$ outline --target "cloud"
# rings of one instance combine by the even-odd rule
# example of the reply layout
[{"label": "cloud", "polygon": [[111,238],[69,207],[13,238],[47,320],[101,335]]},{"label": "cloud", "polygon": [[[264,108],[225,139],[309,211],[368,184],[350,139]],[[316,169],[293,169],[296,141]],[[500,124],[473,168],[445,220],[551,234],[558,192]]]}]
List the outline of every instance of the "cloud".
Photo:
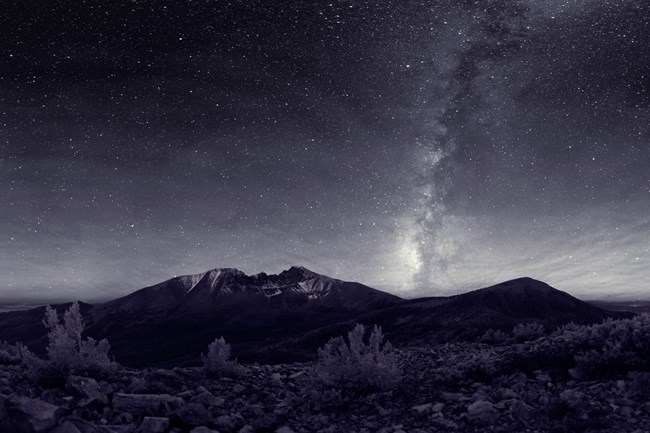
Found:
[{"label": "cloud", "polygon": [[591,299],[603,298],[622,299],[646,298],[650,252],[650,225],[647,220],[614,220],[607,216],[605,208],[594,208],[571,220],[570,224],[561,218],[549,217],[538,220],[537,224],[505,220],[505,225],[493,220],[459,219],[445,228],[446,237],[453,238],[459,248],[447,270],[447,279],[439,279],[447,284],[433,285],[427,289],[420,287],[407,288],[403,294],[407,297],[459,293],[524,276],[536,278],[579,297]]}]

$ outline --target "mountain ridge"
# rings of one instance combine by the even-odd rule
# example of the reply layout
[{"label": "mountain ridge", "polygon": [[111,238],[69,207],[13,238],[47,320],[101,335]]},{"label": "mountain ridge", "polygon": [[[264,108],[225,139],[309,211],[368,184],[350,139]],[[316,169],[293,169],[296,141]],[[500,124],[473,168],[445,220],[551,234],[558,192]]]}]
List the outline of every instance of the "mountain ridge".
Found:
[{"label": "mountain ridge", "polygon": [[[622,313],[607,312],[577,299],[540,281],[524,277],[454,296],[406,299],[354,282],[349,282],[322,275],[300,266],[294,266],[277,274],[259,273],[250,276],[234,268],[215,268],[202,273],[178,276],[104,303],[81,305],[88,335],[94,338],[107,338],[117,359],[127,365],[137,366],[154,365],[162,366],[189,365],[198,361],[199,355],[215,337],[225,336],[241,360],[267,362],[309,359],[328,338],[346,332],[356,322],[383,326],[385,335],[398,346],[428,344],[462,340],[476,340],[489,328],[507,330],[520,323],[538,322],[550,330],[567,322],[594,323],[609,317],[619,317]],[[42,323],[44,307],[39,309],[0,314],[0,340],[22,340],[35,351],[42,351],[47,341]],[[66,307],[58,305],[60,312]]]}]

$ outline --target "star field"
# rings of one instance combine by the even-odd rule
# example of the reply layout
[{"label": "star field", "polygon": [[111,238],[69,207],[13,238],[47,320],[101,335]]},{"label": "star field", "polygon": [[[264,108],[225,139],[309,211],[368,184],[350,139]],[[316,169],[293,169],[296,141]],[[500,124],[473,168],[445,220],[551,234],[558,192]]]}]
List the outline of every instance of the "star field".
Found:
[{"label": "star field", "polygon": [[171,277],[219,267],[236,267],[248,273],[274,273],[298,264],[337,278],[357,281],[405,296],[456,293],[528,274],[580,297],[647,298],[650,239],[650,5],[627,0],[352,1],[32,1],[6,1],[0,19],[0,275],[0,299],[108,299]]}]

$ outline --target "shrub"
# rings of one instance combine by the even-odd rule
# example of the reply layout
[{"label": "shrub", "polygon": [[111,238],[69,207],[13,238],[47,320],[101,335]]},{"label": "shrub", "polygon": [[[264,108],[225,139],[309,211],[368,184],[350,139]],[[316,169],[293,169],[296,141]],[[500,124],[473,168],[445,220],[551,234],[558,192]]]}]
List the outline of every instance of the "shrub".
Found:
[{"label": "shrub", "polygon": [[477,340],[481,343],[492,344],[502,344],[507,343],[509,339],[508,335],[504,332],[499,330],[495,330],[490,328]]},{"label": "shrub", "polygon": [[183,378],[179,376],[175,370],[159,369],[148,369],[146,370],[140,370],[138,376],[132,380],[128,386],[128,391],[133,393],[156,394],[176,394],[187,390],[187,386]]},{"label": "shrub", "polygon": [[522,323],[515,326],[512,331],[513,337],[518,341],[522,341],[533,340],[538,338],[544,335],[544,328],[541,324],[537,323]]},{"label": "shrub", "polygon": [[3,341],[4,342],[0,342],[0,365],[5,365],[20,364],[20,346],[8,343]]},{"label": "shrub", "polygon": [[573,335],[578,353],[575,356],[575,366],[574,373],[579,377],[597,377],[608,376],[629,371],[650,371],[650,315],[642,314],[629,319],[617,320],[609,320],[599,324],[585,327],[582,333],[578,333]]},{"label": "shrub", "polygon": [[110,346],[107,340],[97,341],[91,338],[83,339],[82,334],[84,326],[78,303],[76,302],[65,312],[61,323],[58,314],[50,305],[46,307],[44,324],[48,330],[48,345],[46,351],[47,355],[46,359],[39,358],[22,345],[20,349],[21,358],[27,369],[27,374],[38,382],[55,383],[63,383],[69,374],[99,377],[108,377],[114,374],[119,365],[108,357]]},{"label": "shrub", "polygon": [[327,387],[350,391],[357,393],[364,393],[394,388],[402,378],[395,354],[390,343],[383,344],[383,338],[380,327],[375,326],[369,338],[368,344],[364,343],[365,326],[358,324],[353,330],[348,333],[348,342],[342,337],[333,338],[318,350],[319,361],[316,367],[315,375],[317,380]]},{"label": "shrub", "polygon": [[208,347],[208,352],[207,356],[201,354],[201,358],[206,372],[211,375],[234,376],[242,376],[247,370],[236,361],[231,359],[231,346],[225,341],[223,337],[221,337],[214,340]]}]

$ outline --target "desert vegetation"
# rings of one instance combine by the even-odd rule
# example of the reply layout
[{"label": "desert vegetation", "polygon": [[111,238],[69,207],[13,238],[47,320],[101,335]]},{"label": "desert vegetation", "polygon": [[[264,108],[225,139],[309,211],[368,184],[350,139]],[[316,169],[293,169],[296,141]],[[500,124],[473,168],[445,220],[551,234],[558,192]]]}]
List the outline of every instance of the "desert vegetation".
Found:
[{"label": "desert vegetation", "polygon": [[236,377],[245,374],[246,369],[235,360],[231,359],[231,346],[227,343],[223,337],[219,337],[209,344],[207,356],[202,354],[201,357],[206,373],[211,375],[232,376]]},{"label": "desert vegetation", "polygon": [[232,347],[221,337],[211,342],[202,358],[202,367],[132,370],[111,361],[108,343],[85,338],[78,305],[74,305],[60,317],[51,308],[47,309],[48,346],[44,357],[38,357],[20,345],[0,343],[0,431],[69,433],[152,432],[164,433],[339,432],[423,433],[438,431],[482,431],[624,432],[642,431],[650,420],[650,316],[643,315],[584,326],[569,324],[550,331],[534,324],[514,327],[510,332],[492,331],[474,341],[395,349],[384,339],[380,328],[357,324],[346,335],[332,338],[319,349],[314,362],[273,365],[241,365],[233,358]]},{"label": "desert vegetation", "polygon": [[24,346],[19,345],[20,358],[30,379],[47,384],[63,383],[69,375],[84,375],[97,378],[110,377],[115,374],[119,366],[109,358],[110,345],[106,339],[96,341],[90,337],[84,338],[82,334],[84,330],[84,322],[79,309],[79,305],[76,301],[64,314],[62,322],[56,310],[50,306],[46,307],[44,324],[48,331],[48,343],[45,359],[39,358]]},{"label": "desert vegetation", "polygon": [[390,343],[384,343],[381,328],[375,326],[369,336],[368,343],[364,342],[365,328],[362,324],[358,324],[347,334],[347,342],[343,336],[336,337],[327,342],[318,352],[318,362],[314,369],[315,376],[319,382],[327,387],[346,390],[355,393],[367,393],[375,391],[393,389],[399,382],[401,374],[393,348]]}]

